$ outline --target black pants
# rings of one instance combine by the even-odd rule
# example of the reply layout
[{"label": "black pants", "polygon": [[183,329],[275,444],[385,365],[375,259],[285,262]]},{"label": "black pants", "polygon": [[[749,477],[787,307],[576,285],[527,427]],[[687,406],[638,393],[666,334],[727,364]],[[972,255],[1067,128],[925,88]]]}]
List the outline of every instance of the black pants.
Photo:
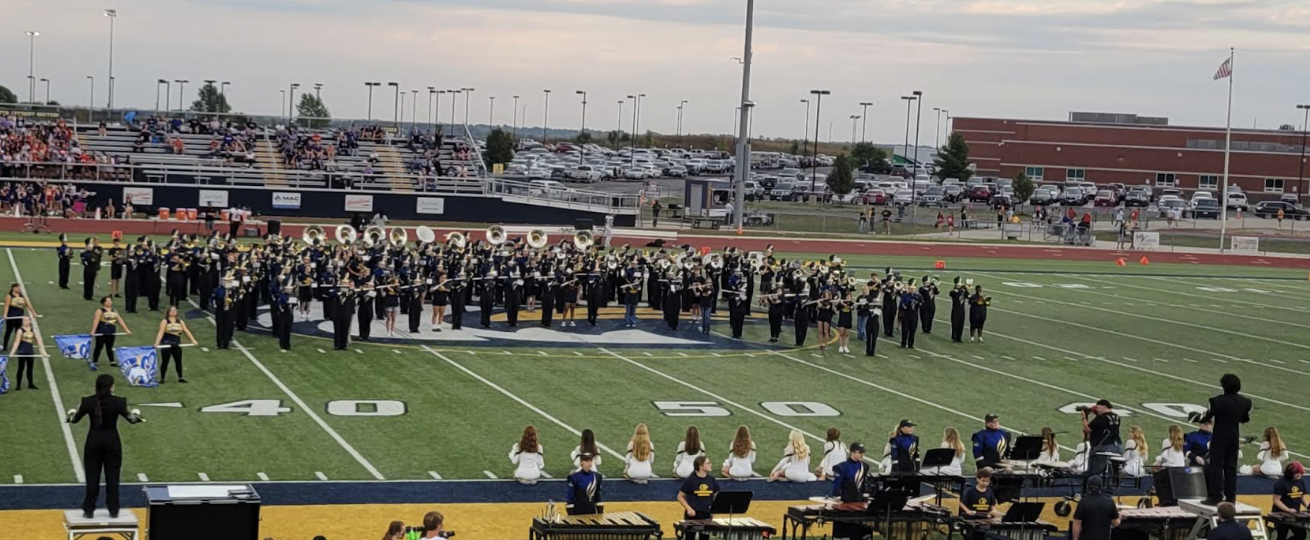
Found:
[{"label": "black pants", "polygon": [[517,326],[520,303],[519,293],[517,288],[512,287],[505,293],[505,309],[509,326],[513,327]]},{"label": "black pants", "polygon": [[494,308],[493,297],[494,293],[490,290],[484,290],[480,295],[479,301],[480,311],[480,323],[483,328],[491,328],[491,319]]},{"label": "black pants", "polygon": [[35,358],[27,355],[22,357],[15,357],[18,361],[18,365],[15,380],[15,389],[21,389],[22,382],[24,371],[26,370],[28,384],[29,388],[34,387],[33,380],[33,375],[35,370],[34,363]]},{"label": "black pants", "polygon": [[134,270],[130,270],[126,272],[124,282],[124,296],[125,310],[130,313],[136,313],[139,284],[140,279],[138,273]]},{"label": "black pants", "polygon": [[238,235],[240,225],[240,221],[230,221],[229,226],[229,234],[232,238],[236,238]]},{"label": "black pants", "polygon": [[462,329],[462,321],[465,309],[464,295],[462,291],[456,291],[452,298],[452,303],[450,304],[451,312],[451,326],[453,330]]},{"label": "black pants", "polygon": [[414,297],[409,303],[408,320],[408,329],[411,334],[421,332],[420,328],[423,311],[423,307],[422,296]]},{"label": "black pants", "polygon": [[8,351],[12,334],[19,331],[21,327],[21,318],[11,318],[5,320],[4,323],[3,351]]},{"label": "black pants", "polygon": [[951,340],[955,342],[961,342],[965,325],[965,316],[963,310],[953,310],[951,317]]},{"label": "black pants", "polygon": [[865,320],[866,346],[866,356],[873,357],[876,355],[876,349],[877,345],[879,321],[880,317],[871,315]]},{"label": "black pants", "polygon": [[1237,467],[1239,439],[1234,435],[1213,438],[1210,444],[1209,455],[1204,469],[1206,478],[1208,499],[1215,500],[1223,499],[1232,502],[1236,502]]},{"label": "black pants", "polygon": [[906,348],[913,348],[918,324],[918,313],[914,311],[907,311],[901,315],[901,347]]},{"label": "black pants", "polygon": [[176,307],[180,306],[182,302],[186,300],[186,284],[179,279],[177,280],[169,280],[167,283],[167,287],[169,306]]},{"label": "black pants", "polygon": [[169,367],[170,360],[174,360],[176,364],[178,379],[184,378],[183,369],[183,352],[180,346],[172,345],[160,349],[161,360],[160,375],[161,383],[166,377]]},{"label": "black pants", "polygon": [[895,326],[897,309],[895,305],[884,304],[883,309],[884,316],[883,319],[883,325],[884,335],[887,337],[893,337],[893,334]]},{"label": "black pants", "polygon": [[106,492],[106,507],[111,514],[117,514],[120,508],[119,493],[119,487],[122,459],[122,451],[120,442],[116,438],[112,441],[96,442],[89,439],[84,448],[84,464],[86,475],[86,491],[82,507],[85,512],[94,512],[99,494],[99,487],[102,470],[104,475]]},{"label": "black pants", "polygon": [[799,347],[803,346],[809,329],[809,320],[807,308],[798,306],[797,309],[794,323],[795,341],[795,346]]},{"label": "black pants", "polygon": [[776,310],[771,308],[769,312],[770,338],[773,340],[778,340],[782,330],[783,314],[780,310]]},{"label": "black pants", "polygon": [[334,335],[334,347],[338,350],[344,350],[348,348],[349,342],[349,332],[353,313],[346,309],[338,307],[336,316],[333,321]]},{"label": "black pants", "polygon": [[276,310],[275,319],[280,323],[275,331],[278,336],[279,342],[279,347],[284,350],[291,350],[290,332],[293,320],[293,315],[292,310],[288,305],[287,309],[280,309]]},{"label": "black pants", "polygon": [[98,364],[102,348],[104,349],[111,364],[116,364],[116,357],[114,351],[114,347],[116,336],[112,335],[98,335],[94,336],[94,341],[93,364]]},{"label": "black pants", "polygon": [[368,340],[371,335],[371,326],[373,319],[374,306],[365,305],[360,307],[358,315],[358,323],[359,327],[358,331],[360,340]]},{"label": "black pants", "polygon": [[976,335],[981,337],[986,320],[987,319],[978,317],[970,317],[970,332],[971,336]]},{"label": "black pants", "polygon": [[920,308],[919,317],[923,333],[927,334],[931,334],[932,327],[936,308],[935,304],[930,303],[926,303]]},{"label": "black pants", "polygon": [[1307,534],[1305,529],[1281,525],[1277,527],[1276,526],[1274,540],[1305,540]]},{"label": "black pants", "polygon": [[554,312],[553,314],[554,302],[553,293],[547,292],[542,294],[541,315],[541,326],[546,327],[551,327],[553,320]]},{"label": "black pants", "polygon": [[59,279],[58,284],[61,289],[68,289],[68,284],[70,272],[71,261],[65,258],[61,258],[58,263],[58,271]]},{"label": "black pants", "polygon": [[85,300],[93,300],[95,286],[95,282],[97,275],[97,269],[90,266],[85,266],[83,273],[83,295]]},{"label": "black pants", "polygon": [[586,310],[588,323],[592,326],[596,326],[598,318],[598,312],[600,305],[600,294],[589,294],[587,298],[587,305]]},{"label": "black pants", "polygon": [[233,325],[231,313],[231,310],[215,305],[216,347],[222,349],[228,348],[230,344]]}]

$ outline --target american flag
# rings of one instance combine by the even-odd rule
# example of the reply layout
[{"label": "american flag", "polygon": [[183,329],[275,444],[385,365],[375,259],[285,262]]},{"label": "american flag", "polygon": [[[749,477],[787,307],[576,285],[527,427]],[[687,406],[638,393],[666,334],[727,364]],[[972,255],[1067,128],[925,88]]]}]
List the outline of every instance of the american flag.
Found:
[{"label": "american flag", "polygon": [[1215,81],[1232,76],[1232,59],[1228,58],[1220,67],[1213,77]]}]

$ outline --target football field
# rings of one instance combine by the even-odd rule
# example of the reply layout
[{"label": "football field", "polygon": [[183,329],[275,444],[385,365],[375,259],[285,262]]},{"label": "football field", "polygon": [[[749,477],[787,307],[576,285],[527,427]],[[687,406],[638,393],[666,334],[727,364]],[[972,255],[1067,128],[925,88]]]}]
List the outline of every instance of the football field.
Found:
[{"label": "football field", "polygon": [[[1005,428],[1028,433],[1054,427],[1069,458],[1081,426],[1072,406],[1107,398],[1146,433],[1153,458],[1170,424],[1180,424],[1217,392],[1221,374],[1238,373],[1256,408],[1246,435],[1276,425],[1296,457],[1310,453],[1310,316],[1310,284],[1302,271],[1252,267],[1185,265],[1115,266],[1112,262],[952,260],[946,271],[930,271],[932,257],[844,257],[857,277],[892,266],[911,276],[971,277],[993,297],[985,343],[949,343],[949,298],[939,297],[936,326],[911,351],[881,337],[876,358],[864,356],[864,344],[852,338],[852,354],[818,350],[815,328],[804,348],[794,348],[789,326],[778,348],[767,346],[767,322],[756,309],[742,341],[727,339],[726,309],[710,335],[667,329],[654,312],[644,311],[638,330],[622,331],[613,309],[592,330],[579,307],[579,326],[548,330],[521,323],[516,333],[500,324],[490,332],[431,334],[425,313],[422,333],[391,337],[376,329],[373,340],[336,353],[318,321],[299,322],[290,352],[262,331],[238,332],[232,350],[215,350],[213,323],[193,305],[183,305],[183,315],[202,346],[185,350],[187,384],[177,384],[174,373],[158,388],[131,388],[120,377],[117,389],[149,422],[124,428],[124,482],[512,479],[508,452],[528,424],[538,428],[549,475],[562,478],[573,468],[568,456],[583,429],[593,430],[602,446],[602,473],[619,478],[625,446],[637,422],[650,426],[659,476],[670,477],[674,450],[688,425],[698,426],[713,460],[722,461],[738,425],[748,425],[760,452],[755,471],[767,476],[793,429],[805,433],[812,448],[821,448],[826,429],[838,426],[845,442],[864,441],[876,455],[898,420],[913,419],[926,446],[936,446],[943,428],[953,425],[966,435],[981,428],[984,414],[998,413]],[[86,362],[59,357],[51,335],[88,333],[96,304],[81,299],[80,267],[75,264],[70,291],[57,288],[54,252],[23,247],[0,250],[0,283],[22,282],[40,314],[38,326],[53,357],[37,361],[37,388],[0,394],[0,422],[3,426],[0,484],[69,484],[79,482],[84,425],[64,425],[62,413],[92,391],[94,377]],[[151,344],[162,313],[145,311],[125,315],[135,335],[119,337],[118,346]],[[101,272],[97,298],[108,292],[108,268]],[[1243,464],[1255,463],[1255,448],[1248,449]],[[476,325],[477,312],[468,314],[466,329]],[[101,372],[120,374],[101,360]]]}]

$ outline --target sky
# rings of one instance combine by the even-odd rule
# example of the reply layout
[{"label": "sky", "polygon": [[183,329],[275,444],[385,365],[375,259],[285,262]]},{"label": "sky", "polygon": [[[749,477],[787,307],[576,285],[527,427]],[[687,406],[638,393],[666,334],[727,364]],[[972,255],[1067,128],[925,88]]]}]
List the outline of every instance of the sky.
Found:
[{"label": "sky", "polygon": [[[732,133],[741,96],[741,66],[733,57],[743,57],[745,0],[0,0],[0,83],[28,99],[29,30],[36,30],[36,77],[51,79],[51,98],[65,104],[86,104],[93,75],[97,106],[105,106],[110,22],[101,11],[116,8],[114,55],[117,106],[154,107],[157,79],[185,79],[188,104],[202,79],[229,81],[228,98],[237,111],[276,115],[289,83],[324,84],[321,96],[335,117],[365,118],[369,107],[365,81],[398,82],[403,90],[419,90],[417,117],[429,117],[427,89],[476,88],[467,103],[471,122],[488,123],[493,105],[496,124],[512,124],[514,95],[519,95],[519,125],[578,128],[583,115],[578,90],[588,91],[587,128],[615,130],[622,98],[625,129],[632,129],[632,103],[625,96],[644,92],[640,128],[673,134],[677,128],[677,106],[685,99],[684,133]],[[1071,111],[1119,112],[1168,117],[1176,125],[1224,126],[1228,84],[1211,80],[1232,46],[1236,49],[1233,119],[1235,127],[1303,125],[1297,103],[1310,103],[1310,0],[756,0],[751,93],[754,136],[800,138],[806,126],[806,99],[812,89],[830,90],[819,111],[810,109],[809,137],[818,129],[821,140],[849,141],[860,102],[872,102],[866,118],[855,121],[856,137],[887,143],[905,140],[907,94],[923,91],[920,141],[933,145],[939,107],[952,115],[1061,120]],[[396,97],[385,85],[374,93],[372,115],[392,119]],[[451,97],[441,96],[441,121],[451,119]],[[465,104],[461,95],[454,118],[463,121]],[[544,89],[552,90],[547,119]],[[406,119],[415,110],[406,99]]]}]

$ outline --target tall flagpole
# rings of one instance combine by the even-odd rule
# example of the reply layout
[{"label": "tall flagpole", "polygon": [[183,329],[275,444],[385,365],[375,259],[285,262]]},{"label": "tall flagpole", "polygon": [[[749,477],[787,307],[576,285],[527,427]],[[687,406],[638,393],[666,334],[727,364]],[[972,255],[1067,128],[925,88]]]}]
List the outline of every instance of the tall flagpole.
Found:
[{"label": "tall flagpole", "polygon": [[1223,189],[1221,193],[1221,214],[1223,218],[1221,222],[1220,249],[1221,253],[1225,251],[1226,241],[1227,207],[1226,203],[1229,183],[1229,172],[1231,145],[1231,114],[1233,87],[1233,80],[1235,75],[1234,62],[1234,49],[1230,47],[1229,70],[1229,87],[1224,160]]}]

